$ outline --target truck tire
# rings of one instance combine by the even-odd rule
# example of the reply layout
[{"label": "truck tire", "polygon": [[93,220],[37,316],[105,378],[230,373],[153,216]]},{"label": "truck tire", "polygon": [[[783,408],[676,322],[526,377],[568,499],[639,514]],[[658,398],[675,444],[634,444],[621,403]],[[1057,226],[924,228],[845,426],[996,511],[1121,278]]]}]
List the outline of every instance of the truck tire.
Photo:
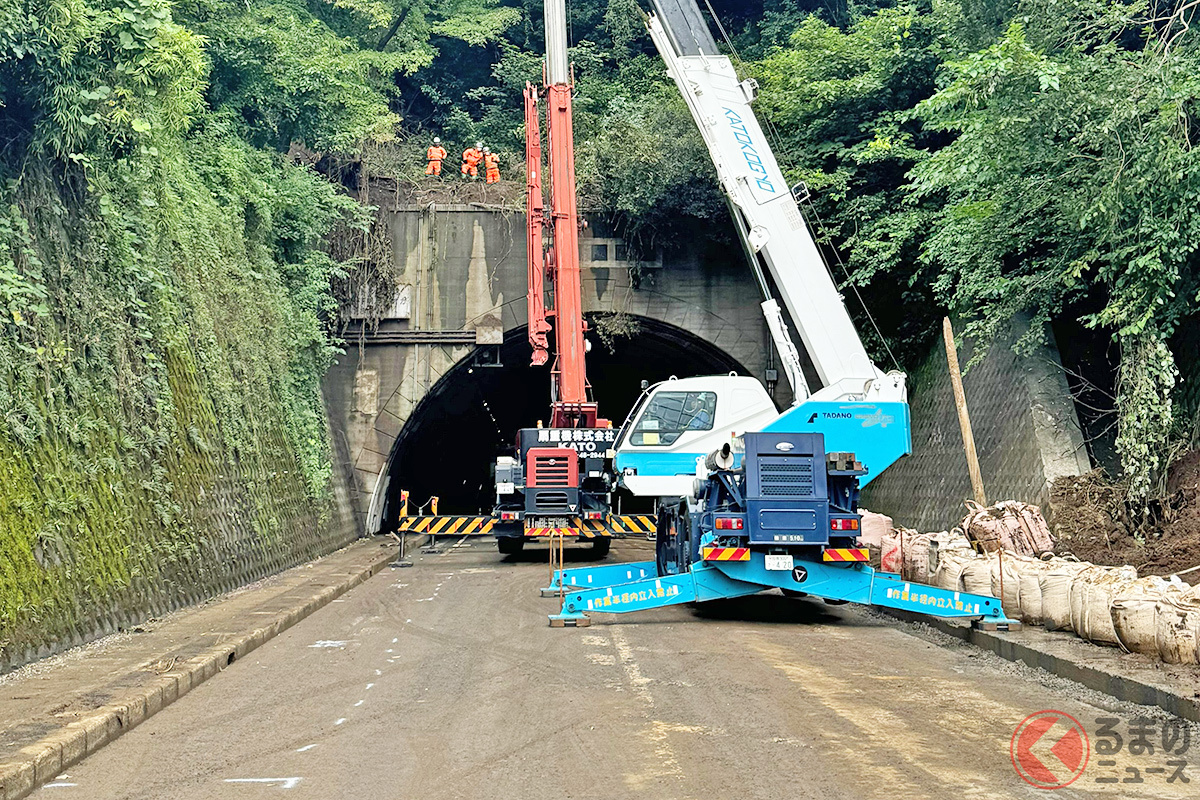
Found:
[{"label": "truck tire", "polygon": [[655,557],[658,576],[678,574],[686,570],[686,565],[680,556],[682,547],[686,546],[686,534],[683,528],[684,522],[679,515],[679,498],[663,498],[656,506],[656,538]]},{"label": "truck tire", "polygon": [[522,552],[524,543],[524,539],[520,537],[503,536],[497,538],[498,551],[503,555],[513,555]]},{"label": "truck tire", "polygon": [[603,558],[607,556],[610,551],[612,538],[606,537],[597,537],[593,539],[591,553],[594,558]]}]

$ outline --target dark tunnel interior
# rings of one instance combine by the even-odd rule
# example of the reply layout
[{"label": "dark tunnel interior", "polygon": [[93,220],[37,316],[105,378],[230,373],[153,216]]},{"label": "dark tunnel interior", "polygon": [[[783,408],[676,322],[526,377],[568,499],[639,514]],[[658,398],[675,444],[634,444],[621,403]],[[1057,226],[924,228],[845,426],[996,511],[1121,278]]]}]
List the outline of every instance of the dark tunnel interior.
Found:
[{"label": "dark tunnel interior", "polygon": [[[494,500],[492,470],[496,456],[511,450],[518,428],[533,426],[549,417],[551,376],[549,367],[534,368],[529,365],[530,350],[524,326],[509,332],[499,350],[500,366],[478,366],[466,358],[440,379],[414,411],[396,441],[389,466],[388,496],[383,511],[382,530],[394,530],[399,510],[399,490],[410,491],[410,513],[433,496],[439,496],[438,514],[489,514]],[[601,414],[618,428],[639,396],[642,379],[653,383],[667,378],[733,372],[748,374],[743,367],[713,344],[673,325],[637,316],[640,331],[630,339],[618,339],[610,353],[589,333],[593,346],[587,358],[588,378]],[[624,512],[642,510],[638,502],[622,498]]]}]

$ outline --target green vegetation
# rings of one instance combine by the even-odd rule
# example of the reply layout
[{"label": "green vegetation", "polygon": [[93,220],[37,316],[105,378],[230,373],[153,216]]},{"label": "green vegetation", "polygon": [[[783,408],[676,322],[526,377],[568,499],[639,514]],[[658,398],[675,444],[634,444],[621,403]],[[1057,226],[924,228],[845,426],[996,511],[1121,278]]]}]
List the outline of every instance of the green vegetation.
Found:
[{"label": "green vegetation", "polygon": [[[172,599],[210,590],[238,571],[236,553],[284,551],[298,528],[315,532],[329,512],[330,454],[318,383],[336,351],[334,285],[358,266],[354,249],[326,238],[368,232],[371,217],[332,182],[286,157],[296,148],[417,171],[426,137],[439,133],[451,147],[480,139],[509,155],[504,168],[519,171],[524,84],[541,80],[541,1],[527,0],[32,0],[0,5],[0,645],[16,649],[74,634],[166,587]],[[763,85],[759,107],[790,179],[807,182],[824,247],[880,316],[882,334],[910,367],[948,309],[969,321],[968,335],[984,341],[1017,312],[1032,314],[1035,339],[1050,321],[1074,320],[1112,339],[1119,353],[1118,448],[1134,496],[1152,493],[1176,443],[1194,434],[1195,391],[1181,414],[1180,374],[1192,371],[1180,332],[1197,298],[1195,137],[1200,68],[1190,3],[1142,0],[765,0],[713,3],[733,37],[740,69]],[[570,4],[579,177],[585,205],[606,211],[634,249],[663,246],[698,229],[729,231],[708,158],[645,33],[636,0],[577,0]],[[219,546],[210,541],[219,520],[238,520]]]}]

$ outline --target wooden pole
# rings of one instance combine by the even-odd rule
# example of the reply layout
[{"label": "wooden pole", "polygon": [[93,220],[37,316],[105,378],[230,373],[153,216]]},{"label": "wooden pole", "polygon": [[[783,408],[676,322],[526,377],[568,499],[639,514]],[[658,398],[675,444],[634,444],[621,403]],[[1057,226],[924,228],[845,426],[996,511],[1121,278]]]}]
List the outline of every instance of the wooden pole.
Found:
[{"label": "wooden pole", "polygon": [[987,505],[983,482],[972,430],[957,354],[952,325],[948,316],[943,319],[943,332],[948,364],[969,473],[975,501],[983,506]]}]

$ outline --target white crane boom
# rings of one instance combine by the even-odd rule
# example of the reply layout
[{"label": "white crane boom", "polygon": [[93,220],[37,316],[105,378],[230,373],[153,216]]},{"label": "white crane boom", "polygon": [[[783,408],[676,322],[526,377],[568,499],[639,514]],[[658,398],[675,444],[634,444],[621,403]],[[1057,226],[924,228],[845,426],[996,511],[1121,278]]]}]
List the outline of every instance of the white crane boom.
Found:
[{"label": "white crane boom", "polygon": [[767,298],[762,310],[798,403],[810,395],[793,340],[774,296],[778,297],[798,331],[823,387],[811,395],[811,400],[861,399],[906,401],[904,375],[892,372],[886,377],[870,359],[750,105],[758,93],[755,80],[740,81],[729,58],[720,54],[706,23],[693,0],[654,0],[655,13],[647,21],[650,34],[698,127],[714,163],[752,267]]}]

